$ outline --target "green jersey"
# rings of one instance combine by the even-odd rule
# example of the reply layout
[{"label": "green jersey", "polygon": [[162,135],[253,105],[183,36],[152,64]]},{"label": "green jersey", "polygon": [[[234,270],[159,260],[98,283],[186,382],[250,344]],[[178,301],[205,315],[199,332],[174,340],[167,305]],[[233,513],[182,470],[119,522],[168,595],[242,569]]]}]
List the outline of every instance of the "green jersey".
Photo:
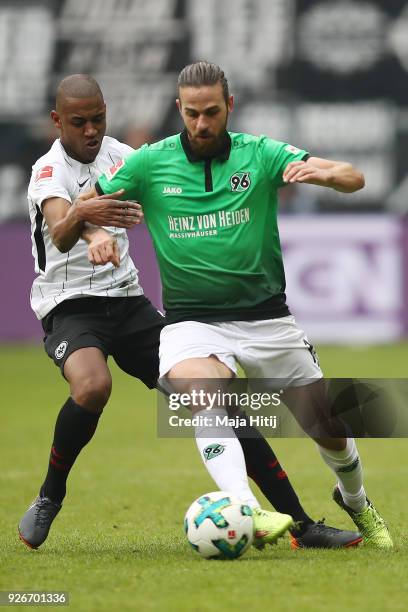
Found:
[{"label": "green jersey", "polygon": [[151,145],[145,145],[100,177],[96,186],[99,193],[112,193],[120,189],[125,189],[124,199],[135,199],[142,203],[146,222],[152,238],[159,265],[163,290],[163,301],[169,323],[184,320],[213,321],[250,320],[280,317],[289,314],[285,301],[285,279],[277,221],[277,190],[284,185],[282,174],[288,163],[308,158],[308,152],[264,136],[256,137],[241,133],[226,133],[224,147],[216,158],[206,159],[197,158],[190,146],[187,134],[183,132]]}]

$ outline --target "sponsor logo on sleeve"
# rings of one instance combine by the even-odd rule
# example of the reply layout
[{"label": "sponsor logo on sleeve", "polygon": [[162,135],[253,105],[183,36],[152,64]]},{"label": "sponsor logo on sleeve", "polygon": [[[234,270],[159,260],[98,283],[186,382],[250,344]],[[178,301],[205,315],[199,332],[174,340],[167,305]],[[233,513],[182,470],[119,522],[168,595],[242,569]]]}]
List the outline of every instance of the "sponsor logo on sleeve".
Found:
[{"label": "sponsor logo on sleeve", "polygon": [[292,153],[294,155],[296,155],[300,153],[301,151],[300,149],[292,145],[288,145],[285,147],[285,151]]},{"label": "sponsor logo on sleeve", "polygon": [[38,181],[46,179],[51,179],[53,174],[53,166],[48,165],[38,170],[35,179],[36,184]]},{"label": "sponsor logo on sleeve", "polygon": [[121,160],[111,167],[106,171],[105,175],[108,180],[112,180],[112,179],[119,170],[124,164],[125,163],[124,159],[121,159]]}]

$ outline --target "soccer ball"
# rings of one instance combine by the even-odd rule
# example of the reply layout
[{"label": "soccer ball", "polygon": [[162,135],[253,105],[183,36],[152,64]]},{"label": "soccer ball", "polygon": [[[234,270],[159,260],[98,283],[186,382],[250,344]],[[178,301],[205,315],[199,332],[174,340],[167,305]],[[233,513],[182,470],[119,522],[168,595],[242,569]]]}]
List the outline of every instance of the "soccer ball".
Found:
[{"label": "soccer ball", "polygon": [[227,492],[219,491],[205,494],[193,502],[187,511],[184,521],[184,529],[188,540],[193,549],[197,551],[201,556],[208,559],[212,558],[235,559],[242,555],[251,545],[253,538],[253,521],[251,508]]}]

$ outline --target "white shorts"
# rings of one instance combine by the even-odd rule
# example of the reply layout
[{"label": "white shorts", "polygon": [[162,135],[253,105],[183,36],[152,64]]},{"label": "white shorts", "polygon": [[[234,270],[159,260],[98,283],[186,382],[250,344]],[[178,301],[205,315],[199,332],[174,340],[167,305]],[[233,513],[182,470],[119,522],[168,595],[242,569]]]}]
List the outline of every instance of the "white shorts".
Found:
[{"label": "white shorts", "polygon": [[190,358],[203,358],[214,355],[236,375],[238,362],[249,379],[271,379],[271,387],[276,386],[273,382],[279,380],[277,386],[299,386],[323,377],[316,354],[303,331],[297,325],[293,316],[287,317],[266,320],[211,323],[189,321],[172,324],[164,327],[160,337],[160,377],[165,376],[177,363]]}]

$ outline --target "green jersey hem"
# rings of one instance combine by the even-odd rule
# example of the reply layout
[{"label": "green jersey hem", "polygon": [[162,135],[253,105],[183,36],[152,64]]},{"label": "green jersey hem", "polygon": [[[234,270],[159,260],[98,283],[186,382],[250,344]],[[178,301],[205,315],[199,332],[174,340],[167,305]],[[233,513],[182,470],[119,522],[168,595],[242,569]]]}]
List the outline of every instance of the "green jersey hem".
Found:
[{"label": "green jersey hem", "polygon": [[197,310],[187,309],[183,310],[179,309],[166,309],[166,317],[165,324],[172,324],[185,321],[194,321],[207,323],[212,322],[244,321],[263,320],[282,318],[291,314],[285,300],[285,293],[272,297],[260,303],[249,308],[237,309],[220,309]]}]

